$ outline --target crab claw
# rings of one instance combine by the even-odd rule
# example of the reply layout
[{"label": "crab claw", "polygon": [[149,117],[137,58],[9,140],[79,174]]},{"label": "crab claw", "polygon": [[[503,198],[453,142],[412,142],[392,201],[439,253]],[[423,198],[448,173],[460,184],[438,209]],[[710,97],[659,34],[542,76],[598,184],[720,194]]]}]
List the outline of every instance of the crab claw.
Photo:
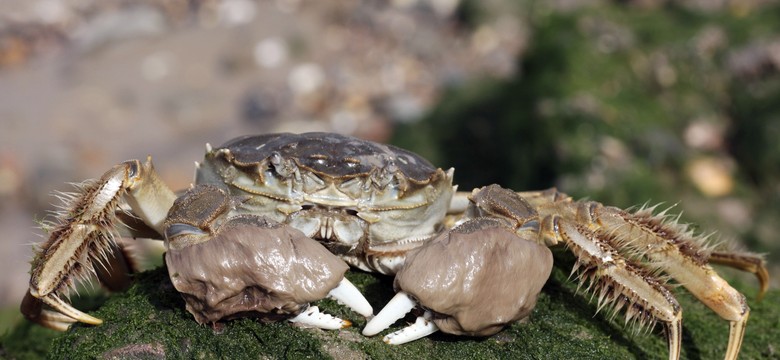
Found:
[{"label": "crab claw", "polygon": [[350,322],[320,312],[318,308],[309,304],[328,297],[346,305],[365,317],[373,316],[373,308],[358,290],[344,276],[349,266],[319,243],[292,227],[261,216],[241,214],[231,215],[234,199],[217,187],[198,184],[175,202],[166,221],[167,254],[166,261],[173,286],[182,294],[188,310],[199,323],[211,323],[240,316],[250,315],[273,320],[285,319],[299,324],[326,329],[337,329],[350,326]]},{"label": "crab claw", "polygon": [[418,304],[406,293],[402,291],[397,293],[379,313],[372,319],[368,322],[362,332],[363,335],[368,336],[373,336],[386,329],[413,309]]},{"label": "crab claw", "polygon": [[344,278],[340,282],[338,286],[329,292],[328,297],[334,299],[339,303],[345,305],[366,318],[373,318],[373,308],[355,286],[348,279]]},{"label": "crab claw", "polygon": [[[349,308],[367,318],[373,317],[373,308],[355,286],[345,278],[340,281],[339,285],[328,293],[328,297]],[[306,310],[287,321],[307,326],[331,330],[350,327],[351,322],[319,311],[318,306],[311,306]]]},{"label": "crab claw", "polygon": [[399,345],[419,339],[429,335],[439,330],[435,323],[431,319],[433,314],[429,311],[426,311],[422,316],[418,316],[415,323],[385,336],[383,339],[384,342],[391,345]]},{"label": "crab claw", "polygon": [[310,306],[309,308],[296,316],[288,320],[289,322],[296,323],[306,326],[329,330],[333,330],[351,327],[351,322],[347,320],[344,320],[326,313],[320,312],[318,306]]},{"label": "crab claw", "polygon": [[[403,317],[415,307],[418,305],[406,292],[401,291],[394,296],[390,301],[372,320],[368,322],[362,333],[366,336],[373,336],[387,328],[399,319]],[[418,317],[415,323],[393,333],[386,335],[383,339],[384,342],[392,345],[398,345],[413,341],[429,335],[439,330],[435,323],[431,321],[432,315],[431,311],[426,311],[423,316]]]},{"label": "crab claw", "polygon": [[418,305],[426,311],[410,326],[385,336],[384,341],[389,344],[401,344],[421,338],[437,331],[458,335],[481,336],[492,335],[511,323],[528,316],[535,305],[538,296],[552,269],[552,255],[549,249],[532,241],[527,241],[525,233],[517,233],[500,220],[489,218],[471,219],[443,234],[408,254],[407,259],[395,278],[395,286],[400,292],[364,327],[363,334],[367,336],[378,334]]}]

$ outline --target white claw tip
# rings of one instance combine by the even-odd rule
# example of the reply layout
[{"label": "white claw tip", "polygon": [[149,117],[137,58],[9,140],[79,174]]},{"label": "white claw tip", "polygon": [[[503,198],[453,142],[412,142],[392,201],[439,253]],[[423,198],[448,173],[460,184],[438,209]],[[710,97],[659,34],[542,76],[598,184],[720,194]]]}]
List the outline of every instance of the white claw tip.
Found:
[{"label": "white claw tip", "polygon": [[396,294],[381,311],[368,322],[362,332],[364,336],[373,336],[386,329],[414,308],[417,304],[403,291]]},{"label": "white claw tip", "polygon": [[426,312],[423,316],[417,318],[414,324],[408,326],[402,329],[387,335],[383,339],[384,342],[391,345],[399,345],[419,339],[438,331],[438,328],[433,321],[430,320],[431,316],[430,312]]},{"label": "white claw tip", "polygon": [[348,280],[345,278],[341,280],[338,286],[329,292],[329,297],[330,297],[336,300],[340,303],[347,306],[364,317],[369,318],[373,318],[373,309],[371,305],[354,285]]},{"label": "white claw tip", "polygon": [[333,330],[351,327],[351,321],[341,319],[328,314],[320,312],[318,306],[311,306],[303,312],[299,314],[295,317],[288,320],[288,321],[306,326],[329,330]]}]

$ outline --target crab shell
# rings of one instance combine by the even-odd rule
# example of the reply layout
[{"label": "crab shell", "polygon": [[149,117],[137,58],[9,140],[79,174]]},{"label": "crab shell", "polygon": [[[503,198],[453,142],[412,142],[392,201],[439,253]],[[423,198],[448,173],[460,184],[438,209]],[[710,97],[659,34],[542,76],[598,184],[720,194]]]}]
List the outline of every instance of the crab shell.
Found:
[{"label": "crab shell", "polygon": [[394,285],[397,291],[404,291],[417,301],[424,308],[433,312],[433,321],[441,331],[455,335],[487,336],[497,333],[505,326],[528,316],[536,304],[537,297],[550,274],[553,261],[551,252],[547,247],[520,238],[500,220],[489,218],[478,218],[469,221],[439,236],[422,247],[408,254],[406,263],[396,276]]},{"label": "crab shell", "polygon": [[291,225],[310,237],[319,240],[330,250],[352,265],[365,270],[391,274],[395,273],[402,263],[405,252],[421,245],[436,234],[447,211],[454,191],[452,184],[452,170],[447,172],[435,167],[423,158],[404,149],[331,133],[291,134],[287,133],[244,137],[235,139],[216,149],[208,148],[205,161],[198,169],[196,179],[198,183],[209,183],[221,186],[235,196],[248,196],[237,211],[247,213],[262,214],[276,221]]},{"label": "crab shell", "polygon": [[264,217],[241,215],[228,217],[222,221],[215,215],[225,213],[231,206],[231,200],[215,187],[214,191],[200,192],[195,200],[186,195],[177,200],[170,212],[168,222],[180,226],[193,226],[192,235],[175,228],[180,235],[169,242],[165,257],[172,283],[185,299],[187,309],[199,323],[214,323],[220,320],[241,316],[252,316],[271,321],[296,315],[308,307],[309,303],[325,298],[330,291],[338,286],[348,268],[346,264],[318,243],[294,229]]}]

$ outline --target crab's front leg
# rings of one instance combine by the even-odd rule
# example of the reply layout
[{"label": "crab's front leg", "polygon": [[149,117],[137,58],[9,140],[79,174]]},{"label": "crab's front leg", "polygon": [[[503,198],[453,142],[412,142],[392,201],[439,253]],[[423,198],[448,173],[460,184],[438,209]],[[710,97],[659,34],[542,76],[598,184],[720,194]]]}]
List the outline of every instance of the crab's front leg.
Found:
[{"label": "crab's front leg", "polygon": [[350,322],[321,312],[309,304],[329,296],[365,317],[373,317],[373,309],[364,297],[344,275],[349,267],[319,243],[307,237],[300,230],[259,215],[237,214],[233,212],[243,199],[231,197],[217,187],[209,185],[198,185],[190,190],[175,202],[166,221],[166,262],[172,283],[185,299],[187,309],[199,323],[213,323],[239,316],[251,316],[271,320],[286,319],[297,324],[326,329],[336,329],[350,326]]},{"label": "crab's front leg", "polygon": [[122,200],[127,201],[135,215],[151,228],[161,233],[165,217],[175,198],[174,194],[160,179],[155,172],[150,157],[145,163],[135,160],[126,161],[113,167],[98,180],[85,183],[80,194],[64,195],[63,211],[56,219],[48,240],[39,246],[32,262],[30,286],[21,307],[21,312],[30,320],[57,330],[65,330],[70,324],[78,321],[90,324],[101,324],[101,320],[77,310],[62,298],[78,280],[96,274],[98,267],[109,268],[118,247],[115,239],[116,227],[123,225],[117,222],[116,212]]},{"label": "crab's front leg", "polygon": [[499,216],[482,217],[477,211],[471,211],[467,220],[408,254],[406,261],[396,277],[395,286],[398,293],[379,314],[366,325],[363,334],[369,336],[379,333],[418,305],[425,311],[414,324],[386,336],[383,340],[390,344],[402,344],[422,337],[439,330],[451,334],[477,336],[493,335],[505,326],[528,316],[535,305],[537,297],[552,270],[552,255],[548,248],[537,243],[539,222],[534,211],[526,204],[512,204],[513,208],[505,208],[521,223],[512,223]]}]

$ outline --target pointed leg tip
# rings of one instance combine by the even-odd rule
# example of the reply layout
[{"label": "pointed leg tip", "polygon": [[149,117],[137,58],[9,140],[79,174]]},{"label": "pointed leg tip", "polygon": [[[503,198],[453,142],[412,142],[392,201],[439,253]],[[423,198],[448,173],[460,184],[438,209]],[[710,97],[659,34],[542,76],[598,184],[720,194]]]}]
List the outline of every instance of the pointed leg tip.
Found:
[{"label": "pointed leg tip", "polygon": [[80,322],[92,325],[101,325],[104,321],[101,319],[79,311],[80,315],[76,320]]},{"label": "pointed leg tip", "polygon": [[42,301],[60,313],[76,321],[92,325],[101,325],[104,321],[100,319],[80,311],[58,297],[50,294],[51,295],[41,298]]},{"label": "pointed leg tip", "polygon": [[763,300],[764,296],[767,292],[769,288],[769,284],[770,282],[768,270],[767,271],[766,267],[762,264],[759,269],[756,273],[756,277],[758,278],[760,288],[759,292],[757,296],[757,300],[759,301]]},{"label": "pointed leg tip", "polygon": [[760,288],[759,292],[756,297],[757,301],[762,301],[764,298],[769,289],[769,282],[768,278],[766,279],[761,281],[760,284]]},{"label": "pointed leg tip", "polygon": [[745,332],[747,321],[749,317],[749,310],[747,310],[742,318],[738,320],[734,321],[730,321],[730,327],[729,338],[725,358],[727,360],[737,360],[743,340]]},{"label": "pointed leg tip", "polygon": [[86,324],[95,325],[101,325],[103,322],[103,320],[99,318],[94,317],[88,314],[82,312],[78,317],[74,318],[74,319]]}]

